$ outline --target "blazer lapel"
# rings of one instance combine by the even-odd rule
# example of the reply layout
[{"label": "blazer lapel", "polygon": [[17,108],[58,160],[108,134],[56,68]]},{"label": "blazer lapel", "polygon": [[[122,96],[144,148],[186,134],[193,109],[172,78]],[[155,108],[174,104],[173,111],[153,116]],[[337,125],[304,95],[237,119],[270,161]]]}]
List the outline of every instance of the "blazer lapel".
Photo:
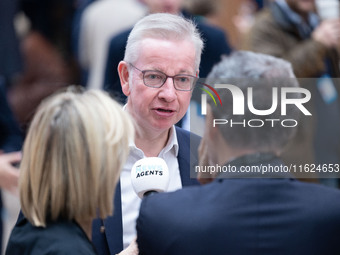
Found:
[{"label": "blazer lapel", "polygon": [[120,182],[118,182],[116,189],[114,200],[114,213],[112,217],[108,217],[108,218],[104,220],[104,224],[106,237],[110,252],[110,254],[116,254],[120,253],[123,249],[123,235],[122,218],[121,197],[121,189]]},{"label": "blazer lapel", "polygon": [[[110,252],[110,254],[117,254],[123,250],[123,233],[122,220],[121,197],[121,189],[120,182],[118,182],[115,194],[114,203],[114,213],[113,217],[108,217],[104,222],[105,233]],[[197,180],[190,178],[190,158],[193,157],[194,161],[197,160],[197,152],[196,156],[190,152],[190,133],[176,127],[177,138],[178,140],[179,146],[178,161],[181,179],[183,186],[195,185],[199,184]]]},{"label": "blazer lapel", "polygon": [[194,154],[190,152],[190,135],[189,131],[186,135],[185,131],[177,127],[176,126],[176,130],[179,147],[178,158],[179,169],[182,183],[182,186],[199,185],[198,181],[194,178],[190,178],[190,158],[192,162],[196,162],[197,160],[197,153],[195,158]]}]

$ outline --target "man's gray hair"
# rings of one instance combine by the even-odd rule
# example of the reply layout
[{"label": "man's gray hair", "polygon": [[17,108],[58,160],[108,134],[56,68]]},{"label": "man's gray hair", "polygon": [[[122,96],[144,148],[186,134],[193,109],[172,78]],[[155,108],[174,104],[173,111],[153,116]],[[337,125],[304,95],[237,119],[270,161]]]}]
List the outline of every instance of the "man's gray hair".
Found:
[{"label": "man's gray hair", "polygon": [[138,59],[140,47],[142,40],[146,38],[162,39],[169,40],[177,41],[190,40],[194,44],[196,54],[195,59],[195,68],[198,69],[200,64],[202,50],[203,48],[203,42],[197,29],[195,24],[191,21],[184,18],[178,15],[169,14],[165,13],[158,13],[156,14],[151,14],[145,17],[136,23],[128,38],[125,52],[124,61],[130,63],[134,63]]},{"label": "man's gray hair", "polygon": [[[253,87],[253,104],[255,109],[262,110],[270,109],[273,103],[273,87],[278,88],[278,95],[280,96],[281,87],[297,87],[299,86],[294,74],[290,62],[267,55],[257,53],[242,51],[234,53],[228,57],[223,57],[221,62],[214,66],[205,83],[212,85],[217,84],[231,84],[240,88],[245,96],[245,102],[247,102],[247,88]],[[287,105],[287,115],[282,116],[281,111],[281,102],[279,96],[277,109],[274,113],[264,116],[259,116],[252,113],[246,104],[244,108],[244,115],[233,115],[233,99],[231,93],[226,89],[216,89],[221,98],[223,106],[216,106],[209,97],[208,102],[211,107],[214,119],[232,119],[234,123],[242,123],[245,119],[246,127],[237,124],[232,127],[229,125],[218,125],[224,138],[229,145],[235,148],[256,150],[260,152],[270,152],[279,153],[296,132],[296,127],[283,127],[280,123],[285,119],[299,120],[299,110],[294,105]],[[263,127],[250,127],[246,124],[252,119],[262,120],[265,124]],[[290,98],[299,98],[301,94],[295,93],[290,96]],[[274,119],[279,121],[269,122],[265,120]]]}]

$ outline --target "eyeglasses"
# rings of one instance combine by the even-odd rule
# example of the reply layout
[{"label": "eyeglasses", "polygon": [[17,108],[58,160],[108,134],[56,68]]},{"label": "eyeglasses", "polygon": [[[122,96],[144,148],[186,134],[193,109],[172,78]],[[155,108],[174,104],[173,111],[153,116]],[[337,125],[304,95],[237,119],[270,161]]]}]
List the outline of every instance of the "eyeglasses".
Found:
[{"label": "eyeglasses", "polygon": [[160,71],[154,70],[141,70],[133,65],[134,64],[129,63],[132,67],[139,71],[143,74],[143,81],[146,86],[154,88],[158,88],[162,87],[168,78],[172,78],[173,80],[174,87],[176,90],[183,91],[191,91],[196,83],[198,79],[197,77],[191,75],[183,74],[178,74],[173,76],[169,76],[164,73]]}]

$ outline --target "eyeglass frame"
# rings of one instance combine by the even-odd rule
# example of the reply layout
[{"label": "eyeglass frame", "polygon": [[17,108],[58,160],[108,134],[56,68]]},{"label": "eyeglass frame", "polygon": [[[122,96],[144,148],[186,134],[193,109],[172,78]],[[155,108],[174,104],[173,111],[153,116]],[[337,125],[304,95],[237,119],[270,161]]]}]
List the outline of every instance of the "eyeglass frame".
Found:
[{"label": "eyeglass frame", "polygon": [[[166,82],[168,78],[172,78],[174,88],[178,91],[191,91],[194,89],[194,85],[197,81],[199,78],[195,76],[187,74],[177,74],[173,76],[170,76],[161,71],[157,70],[142,70],[138,68],[131,63],[127,63],[131,66],[142,73],[143,75],[143,82],[145,86],[153,88],[161,88]],[[149,72],[147,71],[153,72],[157,72],[162,74],[166,77],[165,78],[162,84],[158,86],[151,86],[146,84],[145,81],[145,72]],[[176,87],[174,78],[180,76],[187,76],[193,78],[194,78],[194,82],[192,84],[190,89],[189,90],[179,89]]]}]

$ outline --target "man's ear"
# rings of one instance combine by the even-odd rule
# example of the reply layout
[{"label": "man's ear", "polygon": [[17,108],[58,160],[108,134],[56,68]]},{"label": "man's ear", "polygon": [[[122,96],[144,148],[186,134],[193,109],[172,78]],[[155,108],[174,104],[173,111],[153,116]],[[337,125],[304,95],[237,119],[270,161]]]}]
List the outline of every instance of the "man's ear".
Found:
[{"label": "man's ear", "polygon": [[216,139],[216,138],[220,133],[220,132],[217,126],[214,127],[213,124],[214,119],[212,110],[210,105],[208,105],[207,108],[207,113],[205,117],[205,124],[206,134],[208,138],[212,140]]},{"label": "man's ear", "polygon": [[[209,167],[210,164],[211,166],[211,160],[209,157],[208,148],[208,144],[207,140],[209,139],[208,137],[204,135],[201,141],[198,149],[199,159],[199,166],[202,167]],[[216,177],[216,175],[214,175],[209,171],[199,171],[197,177],[197,179],[201,185],[206,184],[212,182]]]},{"label": "man's ear", "polygon": [[125,96],[129,96],[130,94],[129,75],[128,64],[124,61],[120,61],[120,62],[118,66],[118,71],[120,79],[121,86],[122,88],[122,92],[123,92]]}]

